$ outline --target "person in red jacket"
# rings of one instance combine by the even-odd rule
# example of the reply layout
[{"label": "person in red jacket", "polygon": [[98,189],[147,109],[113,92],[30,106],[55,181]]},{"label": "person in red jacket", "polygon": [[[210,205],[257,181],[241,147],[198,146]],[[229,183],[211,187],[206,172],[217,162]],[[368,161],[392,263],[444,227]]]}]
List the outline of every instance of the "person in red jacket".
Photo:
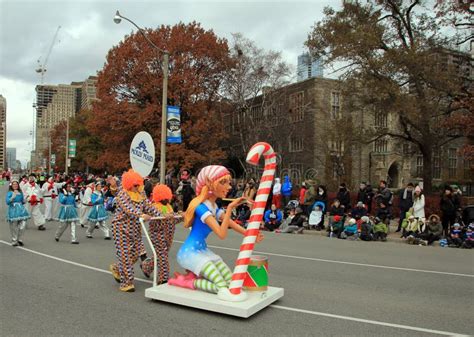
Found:
[{"label": "person in red jacket", "polygon": [[299,194],[299,200],[298,200],[300,205],[303,205],[305,200],[305,195],[307,188],[305,183],[303,181]]}]

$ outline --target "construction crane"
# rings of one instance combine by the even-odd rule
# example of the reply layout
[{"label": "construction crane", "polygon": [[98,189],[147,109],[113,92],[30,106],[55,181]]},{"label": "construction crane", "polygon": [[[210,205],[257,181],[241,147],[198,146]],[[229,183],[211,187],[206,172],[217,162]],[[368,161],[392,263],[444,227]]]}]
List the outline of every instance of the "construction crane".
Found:
[{"label": "construction crane", "polygon": [[41,84],[43,84],[44,79],[44,75],[47,70],[46,68],[50,54],[51,54],[53,48],[58,36],[59,31],[61,27],[59,25],[54,36],[51,44],[47,53],[44,61],[42,65],[41,62],[41,58],[37,60],[38,65],[38,69],[37,67],[36,72],[40,74],[41,78]]}]

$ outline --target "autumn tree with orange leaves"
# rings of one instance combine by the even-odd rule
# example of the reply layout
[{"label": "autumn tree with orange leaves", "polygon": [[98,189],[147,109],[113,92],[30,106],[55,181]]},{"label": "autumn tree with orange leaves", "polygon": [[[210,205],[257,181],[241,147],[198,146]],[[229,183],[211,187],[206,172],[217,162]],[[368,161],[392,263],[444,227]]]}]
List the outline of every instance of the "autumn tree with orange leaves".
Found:
[{"label": "autumn tree with orange leaves", "polygon": [[[170,56],[168,88],[168,104],[181,107],[182,136],[183,140],[182,144],[167,145],[167,169],[178,167],[197,168],[212,163],[217,163],[226,157],[221,145],[226,136],[220,115],[218,95],[226,70],[232,65],[226,40],[217,37],[212,30],[204,30],[196,21],[188,24],[180,23],[173,26],[162,26],[157,29],[145,29],[148,38],[160,48],[169,52]],[[162,57],[138,32],[130,35],[109,51],[104,68],[98,73],[97,92],[98,101],[93,106],[93,117],[87,120],[88,128],[92,135],[100,137],[102,146],[101,153],[93,162],[94,167],[106,167],[109,171],[129,168],[129,146],[135,134],[140,131],[147,131],[153,136],[156,150],[160,148],[161,131],[162,69]],[[159,161],[160,154],[157,150],[155,164]]]}]

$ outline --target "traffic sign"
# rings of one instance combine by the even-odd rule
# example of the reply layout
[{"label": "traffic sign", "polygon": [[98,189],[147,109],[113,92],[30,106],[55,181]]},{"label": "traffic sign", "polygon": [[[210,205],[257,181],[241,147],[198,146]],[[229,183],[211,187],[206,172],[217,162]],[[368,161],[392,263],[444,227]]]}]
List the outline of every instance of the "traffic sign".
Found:
[{"label": "traffic sign", "polygon": [[76,155],[76,140],[74,139],[69,139],[68,148],[68,157],[74,158]]}]

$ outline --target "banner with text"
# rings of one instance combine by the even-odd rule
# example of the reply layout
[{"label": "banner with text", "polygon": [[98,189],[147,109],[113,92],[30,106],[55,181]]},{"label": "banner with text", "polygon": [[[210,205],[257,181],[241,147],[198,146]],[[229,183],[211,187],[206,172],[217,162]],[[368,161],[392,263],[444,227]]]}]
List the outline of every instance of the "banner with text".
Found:
[{"label": "banner with text", "polygon": [[171,143],[178,144],[182,142],[181,131],[180,108],[176,106],[167,106],[167,143]]}]

